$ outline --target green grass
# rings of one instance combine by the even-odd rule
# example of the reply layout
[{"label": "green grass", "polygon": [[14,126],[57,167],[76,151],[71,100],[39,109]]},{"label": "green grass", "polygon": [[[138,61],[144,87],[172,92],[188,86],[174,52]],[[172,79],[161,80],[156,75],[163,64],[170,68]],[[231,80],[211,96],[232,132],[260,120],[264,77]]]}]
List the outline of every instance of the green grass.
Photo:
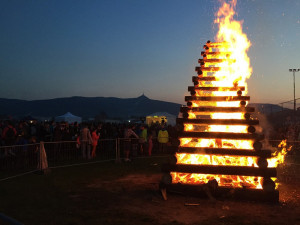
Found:
[{"label": "green grass", "polygon": [[[27,225],[113,225],[129,225],[133,224],[144,225],[156,224],[165,225],[201,224],[206,225],[212,224],[217,225],[248,225],[252,224],[263,225],[279,225],[287,221],[291,224],[300,224],[299,207],[299,201],[295,202],[291,201],[284,204],[271,205],[258,203],[253,203],[222,201],[214,203],[201,199],[180,195],[169,196],[168,201],[163,201],[157,187],[145,188],[141,184],[138,189],[132,191],[130,185],[131,179],[124,184],[117,179],[132,175],[141,174],[145,177],[159,177],[161,173],[161,165],[169,160],[165,158],[150,158],[136,159],[130,163],[120,163],[108,162],[52,169],[50,173],[45,175],[29,174],[0,182],[0,212],[17,220]],[[299,189],[297,185],[292,187],[287,186],[285,192],[293,199],[299,197]],[[192,203],[199,203],[198,207],[186,207],[185,202]],[[190,221],[190,216],[197,219]],[[133,187],[136,180],[132,180]]]},{"label": "green grass", "polygon": [[[130,218],[136,218],[143,221],[143,224],[152,224],[153,222],[151,218],[144,215],[131,215],[131,213],[110,211],[105,209],[105,205],[101,204],[86,187],[96,179],[108,181],[116,179],[126,175],[136,173],[151,174],[160,172],[160,164],[167,159],[160,159],[162,158],[152,159],[138,159],[131,163],[120,163],[108,162],[54,169],[48,174],[44,175],[30,174],[0,182],[0,211],[6,215],[14,218],[25,224],[122,224]],[[98,197],[104,194],[104,197],[114,199],[114,196],[108,196],[112,194],[108,192],[106,193],[97,193]],[[71,197],[76,195],[85,196],[84,199],[78,202]],[[106,205],[108,200],[105,200]],[[99,213],[104,215],[100,216]]]}]

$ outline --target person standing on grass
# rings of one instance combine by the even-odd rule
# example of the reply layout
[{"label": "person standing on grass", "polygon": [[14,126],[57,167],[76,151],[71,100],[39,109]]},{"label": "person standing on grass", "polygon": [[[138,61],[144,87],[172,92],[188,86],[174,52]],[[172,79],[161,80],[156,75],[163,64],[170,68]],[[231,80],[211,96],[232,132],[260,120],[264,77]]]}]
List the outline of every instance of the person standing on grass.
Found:
[{"label": "person standing on grass", "polygon": [[169,137],[168,132],[165,127],[163,123],[161,130],[159,130],[158,135],[159,149],[160,153],[165,153],[167,144],[169,141]]},{"label": "person standing on grass", "polygon": [[133,131],[134,127],[135,126],[131,125],[127,127],[124,132],[124,148],[125,158],[125,162],[129,162],[130,161],[129,157],[131,148],[131,140],[132,136],[134,139],[134,137],[138,139],[139,138],[137,134]]},{"label": "person standing on grass", "polygon": [[145,128],[145,125],[142,125],[140,129],[140,131],[141,129],[139,142],[140,146],[140,154],[143,155],[144,153],[144,148],[146,151],[147,135],[147,128]]},{"label": "person standing on grass", "polygon": [[84,158],[90,159],[91,157],[91,149],[92,139],[90,131],[86,123],[85,125],[84,123],[83,128],[80,133],[80,141],[82,153],[83,158],[86,159]]},{"label": "person standing on grass", "polygon": [[93,129],[92,134],[92,147],[93,145],[91,157],[94,158],[96,157],[96,150],[98,143],[99,138],[100,136],[100,132],[99,134],[98,129]]},{"label": "person standing on grass", "polygon": [[148,153],[150,157],[152,155],[153,143],[152,137],[153,138],[152,132],[150,132],[148,138]]}]

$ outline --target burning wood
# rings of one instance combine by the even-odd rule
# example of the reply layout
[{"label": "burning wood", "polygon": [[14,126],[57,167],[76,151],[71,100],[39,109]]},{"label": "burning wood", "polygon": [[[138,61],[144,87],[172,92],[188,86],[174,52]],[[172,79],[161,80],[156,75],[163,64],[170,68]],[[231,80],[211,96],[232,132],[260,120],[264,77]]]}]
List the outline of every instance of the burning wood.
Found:
[{"label": "burning wood", "polygon": [[179,138],[208,138],[227,139],[236,139],[249,140],[247,139],[254,140],[262,140],[264,139],[264,135],[260,134],[239,133],[220,132],[182,132],[179,134]]},{"label": "burning wood", "polygon": [[271,177],[276,177],[277,175],[276,168],[263,168],[265,169],[255,167],[241,166],[230,166],[226,165],[226,166],[221,165],[215,166],[217,165],[202,165],[182,164],[178,164],[174,165],[170,164],[164,164],[162,167],[162,171],[165,172],[174,172],[185,173],[206,174],[231,175],[240,176],[250,176]]},{"label": "burning wood", "polygon": [[207,148],[187,147],[179,147],[178,149],[178,153],[200,154],[207,155],[223,155],[232,156],[230,155],[237,156],[249,156],[265,158],[271,158],[271,154],[272,154],[271,150],[264,150],[256,151],[245,149],[236,149],[216,148]]},{"label": "burning wood", "polygon": [[220,101],[248,101],[250,100],[250,96],[186,96],[185,99],[185,101],[211,101],[215,102]]},{"label": "burning wood", "polygon": [[201,87],[189,86],[188,89],[188,91],[198,90],[203,91],[240,91],[238,90],[244,91],[245,89],[245,87]]},{"label": "burning wood", "polygon": [[189,112],[187,111],[196,112],[226,112],[230,113],[235,112],[254,112],[255,110],[255,108],[253,107],[213,107],[207,106],[205,107],[181,107],[180,111],[183,112]]},{"label": "burning wood", "polygon": [[[180,108],[183,118],[178,118],[176,123],[183,128],[178,137],[180,142],[175,157],[171,163],[165,165],[161,168],[165,174],[162,181],[164,188],[181,191],[189,190],[197,192],[201,189],[208,197],[231,195],[239,197],[247,197],[247,193],[254,199],[260,199],[274,202],[278,201],[279,194],[272,179],[277,176],[276,165],[277,161],[273,160],[270,150],[264,149],[261,142],[264,138],[263,134],[258,132],[259,121],[250,117],[256,109],[246,106],[251,99],[247,94],[247,85],[246,81],[250,76],[252,71],[247,53],[250,43],[245,34],[242,34],[241,23],[233,20],[235,1],[232,1],[232,5],[225,3],[217,14],[218,18],[214,21],[220,26],[215,42],[208,41],[204,46],[205,51],[201,52],[203,59],[198,60],[199,65],[195,69],[198,75],[191,77],[194,85],[187,88],[192,95],[184,97],[187,105]],[[205,189],[209,183],[215,183],[215,191]]]},{"label": "burning wood", "polygon": [[259,120],[250,120],[232,119],[195,119],[181,118],[177,118],[177,123],[180,124],[187,124],[185,123],[192,124],[207,124],[224,125],[257,125],[259,124]]}]

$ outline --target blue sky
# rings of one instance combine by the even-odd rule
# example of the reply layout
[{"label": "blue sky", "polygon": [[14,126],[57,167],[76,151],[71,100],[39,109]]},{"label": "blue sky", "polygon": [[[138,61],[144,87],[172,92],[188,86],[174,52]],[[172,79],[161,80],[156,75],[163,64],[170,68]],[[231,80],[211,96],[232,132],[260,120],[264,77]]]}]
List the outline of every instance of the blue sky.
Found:
[{"label": "blue sky", "polygon": [[[0,44],[0,97],[32,100],[76,96],[96,96],[129,98],[139,96],[144,92],[149,98],[180,103],[184,103],[184,96],[188,95],[187,87],[192,85],[192,78],[203,45],[208,40],[213,40],[218,28],[213,22],[221,2],[214,0],[101,0],[42,0],[1,0],[0,5],[0,25],[1,29]],[[293,80],[292,73],[288,72],[288,68],[300,68],[300,0],[237,0],[237,20],[244,20],[243,29],[252,43],[249,52],[253,73],[248,83],[251,102],[262,103],[278,103],[293,99]],[[300,97],[300,71],[296,75],[296,97]]]}]

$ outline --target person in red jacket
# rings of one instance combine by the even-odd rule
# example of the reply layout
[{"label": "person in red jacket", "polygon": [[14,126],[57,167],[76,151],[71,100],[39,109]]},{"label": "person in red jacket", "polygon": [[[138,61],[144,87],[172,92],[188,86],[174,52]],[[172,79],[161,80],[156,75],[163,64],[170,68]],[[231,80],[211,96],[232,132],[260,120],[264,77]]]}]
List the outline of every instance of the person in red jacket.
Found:
[{"label": "person in red jacket", "polygon": [[98,140],[100,136],[99,132],[98,134],[98,129],[94,129],[92,132],[92,150],[91,157],[94,158],[96,157],[96,149],[98,144]]},{"label": "person in red jacket", "polygon": [[9,122],[8,120],[7,125],[4,129],[2,133],[2,137],[4,141],[6,146],[10,146],[14,145],[16,140],[17,134],[17,133],[16,129],[15,129],[10,121]]},{"label": "person in red jacket", "polygon": [[[7,126],[3,129],[2,134],[2,138],[4,141],[5,146],[8,146],[5,149],[4,155],[7,156],[7,155],[11,155],[15,156],[14,149],[13,145],[15,144],[17,135],[17,132],[11,121],[7,121]],[[13,147],[10,147],[11,146]]]}]

